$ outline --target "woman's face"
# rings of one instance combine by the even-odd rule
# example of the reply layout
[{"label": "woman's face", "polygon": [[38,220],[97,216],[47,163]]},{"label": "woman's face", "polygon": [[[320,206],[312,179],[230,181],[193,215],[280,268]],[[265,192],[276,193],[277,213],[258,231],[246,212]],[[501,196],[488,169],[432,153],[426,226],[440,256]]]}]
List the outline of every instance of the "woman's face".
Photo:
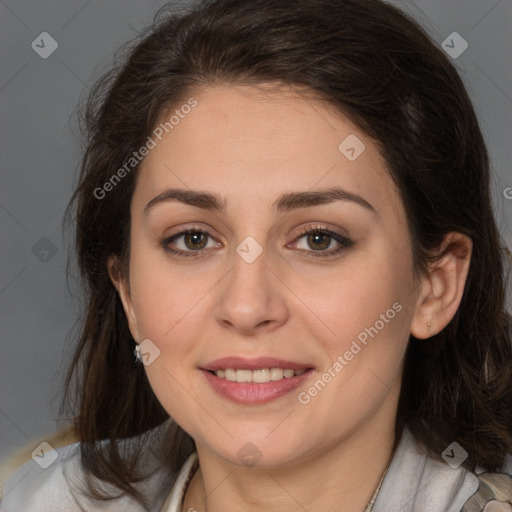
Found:
[{"label": "woman's face", "polygon": [[148,355],[145,369],[154,392],[166,411],[194,438],[198,447],[234,463],[285,466],[333,449],[352,436],[367,436],[370,447],[382,432],[392,433],[400,387],[402,363],[418,296],[414,283],[410,237],[402,204],[373,141],[341,115],[321,103],[284,89],[272,92],[250,87],[210,86],[194,96],[193,107],[179,109],[179,121],[167,126],[142,163],[131,206],[131,246],[129,288],[121,292],[133,335]]}]

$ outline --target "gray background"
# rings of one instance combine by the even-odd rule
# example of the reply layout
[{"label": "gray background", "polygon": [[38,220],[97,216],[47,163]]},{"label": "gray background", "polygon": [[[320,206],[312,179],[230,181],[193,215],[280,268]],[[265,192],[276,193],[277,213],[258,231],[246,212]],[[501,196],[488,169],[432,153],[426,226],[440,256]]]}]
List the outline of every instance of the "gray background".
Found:
[{"label": "gray background", "polygon": [[[111,66],[115,49],[150,22],[164,0],[88,0],[0,0],[0,289],[1,355],[0,360],[0,459],[17,448],[64,425],[66,419],[58,417],[63,378],[73,343],[72,330],[80,311],[80,293],[72,272],[68,285],[66,278],[68,242],[61,229],[62,216],[72,190],[80,154],[80,136],[77,128],[76,109],[96,78]],[[493,189],[497,220],[508,247],[512,248],[512,200],[505,197],[505,190],[512,185],[510,165],[512,158],[512,0],[405,0],[399,3],[423,24],[439,45],[453,32],[458,32],[469,44],[468,49],[454,61],[467,85],[480,118],[494,166]],[[43,32],[47,32],[59,43],[56,51],[44,60],[30,45]]]}]

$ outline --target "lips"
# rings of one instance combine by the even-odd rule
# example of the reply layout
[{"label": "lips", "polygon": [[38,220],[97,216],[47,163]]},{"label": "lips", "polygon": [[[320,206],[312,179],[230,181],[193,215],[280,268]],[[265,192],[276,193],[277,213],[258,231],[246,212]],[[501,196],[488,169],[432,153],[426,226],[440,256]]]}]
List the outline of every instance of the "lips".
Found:
[{"label": "lips", "polygon": [[[274,400],[294,390],[310,376],[314,368],[310,365],[268,357],[253,359],[247,359],[236,357],[229,357],[215,360],[200,368],[211,388],[220,395],[236,403],[251,404],[260,404]],[[264,378],[267,372],[274,375],[274,379]]]}]

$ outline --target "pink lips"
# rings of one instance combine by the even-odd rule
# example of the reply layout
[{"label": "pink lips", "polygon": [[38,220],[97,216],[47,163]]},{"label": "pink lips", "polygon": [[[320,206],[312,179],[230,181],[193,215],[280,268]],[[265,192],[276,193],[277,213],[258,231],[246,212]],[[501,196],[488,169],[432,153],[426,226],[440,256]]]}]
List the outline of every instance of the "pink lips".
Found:
[{"label": "pink lips", "polygon": [[[313,370],[311,365],[302,364],[275,358],[267,358],[247,359],[236,357],[229,357],[215,360],[200,369],[213,390],[225,398],[237,403],[250,404],[260,404],[272,401],[290,392],[298,387],[309,377]],[[265,368],[278,368],[298,370],[305,370],[303,374],[289,378],[263,383],[239,383],[217,377],[213,372],[222,369],[228,368],[254,370]]]}]

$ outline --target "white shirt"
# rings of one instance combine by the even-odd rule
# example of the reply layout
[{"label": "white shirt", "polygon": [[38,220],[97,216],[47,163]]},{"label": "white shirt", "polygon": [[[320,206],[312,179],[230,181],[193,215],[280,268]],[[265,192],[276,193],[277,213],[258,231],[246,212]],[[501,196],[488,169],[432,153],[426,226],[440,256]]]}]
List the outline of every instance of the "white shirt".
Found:
[{"label": "white shirt", "polygon": [[[386,474],[372,512],[460,512],[469,500],[475,501],[479,487],[479,476],[460,467],[452,468],[446,463],[428,456],[425,450],[415,440],[409,431],[405,429]],[[111,501],[99,501],[91,499],[80,493],[77,486],[83,484],[84,480],[79,458],[79,442],[57,449],[58,458],[45,470],[32,459],[19,468],[6,483],[0,507],[0,512],[56,512],[113,511],[145,512],[144,508],[125,494]],[[150,500],[150,512],[181,512],[181,505],[187,486],[197,467],[197,454],[192,453],[176,476],[162,470],[135,486]],[[501,496],[500,500],[512,503],[512,457],[510,453],[502,471]],[[112,491],[116,496],[115,488],[95,479],[100,487]],[[463,512],[482,511],[483,507],[468,507]],[[162,425],[153,431],[162,430]]]}]

